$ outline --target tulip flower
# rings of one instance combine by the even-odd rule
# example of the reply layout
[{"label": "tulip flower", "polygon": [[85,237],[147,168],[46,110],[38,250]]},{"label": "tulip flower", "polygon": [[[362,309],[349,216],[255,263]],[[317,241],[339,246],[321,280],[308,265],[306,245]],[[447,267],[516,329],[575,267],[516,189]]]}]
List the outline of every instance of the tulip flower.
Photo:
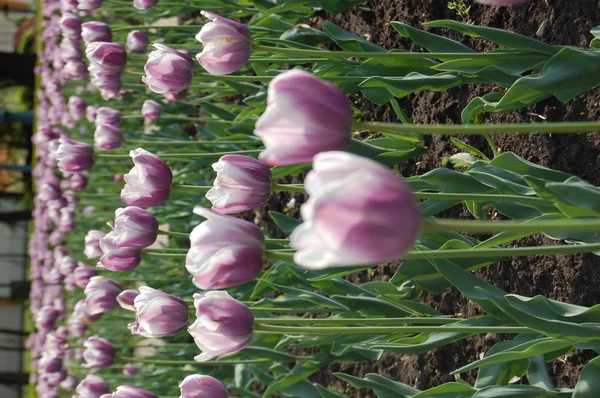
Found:
[{"label": "tulip flower", "polygon": [[259,159],[272,166],[278,166],[310,162],[317,153],[335,150],[345,150],[350,143],[353,121],[352,111],[349,103],[343,92],[333,84],[319,79],[309,73],[297,69],[279,75],[269,84],[266,110],[257,122],[254,134],[262,139],[266,149],[259,155]]},{"label": "tulip flower", "polygon": [[84,253],[88,259],[98,258],[102,256],[102,251],[100,248],[100,239],[104,237],[106,233],[96,230],[89,230],[84,239],[84,243],[85,247],[84,249]]},{"label": "tulip flower", "polygon": [[133,30],[128,33],[126,41],[126,45],[128,49],[132,52],[137,53],[145,53],[147,49],[148,43],[148,37],[143,33],[137,30]]},{"label": "tulip flower", "polygon": [[173,179],[171,170],[161,158],[141,148],[133,150],[129,152],[135,166],[131,169],[129,173],[124,175],[125,186],[121,192],[121,199],[128,205],[144,207],[158,206],[166,202],[170,195],[170,191]]},{"label": "tulip flower", "polygon": [[408,185],[390,169],[372,160],[344,152],[332,152],[321,153],[315,157],[312,170],[308,174],[305,180],[305,188],[311,197],[301,208],[301,213],[304,223],[295,229],[291,236],[291,246],[299,250],[294,254],[294,260],[297,264],[310,269],[322,269],[332,267],[361,266],[379,263],[400,258],[411,249],[419,233],[421,221],[421,214],[419,204]]},{"label": "tulip flower", "polygon": [[213,75],[221,75],[233,73],[243,67],[249,60],[251,53],[251,34],[248,28],[244,25],[236,22],[202,10],[200,13],[212,21],[203,26],[201,30],[196,36],[196,40],[200,41],[203,45],[203,51],[196,55],[197,60],[207,72]]},{"label": "tulip flower", "polygon": [[137,267],[141,262],[141,253],[140,249],[132,247],[124,247],[122,248],[115,246],[114,242],[119,236],[114,230],[100,240],[99,244],[103,254],[100,258],[97,267],[103,268],[112,271],[122,271],[131,270]]},{"label": "tulip flower", "polygon": [[230,154],[222,157],[211,166],[217,173],[213,188],[207,192],[206,197],[213,204],[212,209],[218,213],[224,214],[240,212],[254,209],[263,206],[267,202],[271,192],[271,173],[270,168],[260,161],[245,155]]},{"label": "tulip flower", "polygon": [[104,394],[109,392],[109,386],[107,382],[102,378],[95,375],[89,374],[76,386],[76,392],[78,396],[88,398],[100,398]]},{"label": "tulip flower", "polygon": [[81,34],[81,20],[77,15],[67,13],[63,15],[60,19],[60,28],[63,35],[70,38],[79,39]]},{"label": "tulip flower", "polygon": [[181,394],[180,398],[228,398],[229,396],[227,390],[221,382],[213,377],[206,375],[195,374],[185,377],[179,386]]},{"label": "tulip flower", "polygon": [[196,207],[193,212],[207,219],[195,228],[190,235],[190,248],[186,257],[186,268],[193,277],[193,284],[203,290],[228,288],[250,282],[259,274],[262,268],[265,245],[263,232],[253,223],[233,217],[218,214],[206,208]]},{"label": "tulip flower", "polygon": [[78,173],[89,169],[94,163],[94,154],[93,147],[83,142],[76,142],[65,136],[64,136],[59,139],[60,144],[56,153],[57,164],[60,170],[64,172],[73,172]]},{"label": "tulip flower", "polygon": [[249,344],[252,338],[254,326],[254,318],[250,309],[242,303],[223,291],[211,291],[204,294],[194,294],[194,303],[197,319],[188,329],[189,334],[193,337],[196,344],[203,352],[199,355],[195,356],[194,361],[201,362],[241,350]]},{"label": "tulip flower", "polygon": [[117,301],[121,307],[121,308],[132,311],[135,311],[135,308],[134,303],[135,299],[139,294],[139,292],[134,290],[124,290],[124,291],[120,293],[117,297]]},{"label": "tulip flower", "polygon": [[110,26],[105,23],[97,21],[90,21],[82,24],[82,32],[81,36],[85,44],[88,45],[93,42],[112,42],[112,35],[111,31]]},{"label": "tulip flower", "polygon": [[112,242],[115,247],[122,248],[144,248],[150,246],[155,242],[158,232],[158,223],[155,217],[147,211],[141,208],[133,206],[124,208],[120,208],[115,211],[115,216],[114,229],[115,237]]},{"label": "tulip flower", "polygon": [[127,363],[123,368],[123,372],[122,370],[123,375],[128,376],[136,376],[137,374],[137,370],[133,364],[131,363]]},{"label": "tulip flower", "polygon": [[141,112],[144,117],[149,120],[157,120],[160,118],[162,111],[162,106],[158,102],[151,100],[147,100],[143,103]]},{"label": "tulip flower", "polygon": [[96,149],[103,150],[110,150],[115,149],[121,146],[123,135],[119,128],[108,124],[99,124],[96,128],[94,134],[94,145]]},{"label": "tulip flower", "polygon": [[70,178],[68,182],[69,182],[69,188],[74,189],[72,190],[80,191],[86,188],[88,180],[86,175],[82,173],[74,173]]},{"label": "tulip flower", "polygon": [[80,98],[75,96],[70,96],[68,102],[69,114],[76,120],[80,120],[85,114],[86,103]]},{"label": "tulip flower", "polygon": [[177,92],[185,90],[191,84],[193,71],[193,62],[190,56],[184,51],[172,49],[165,45],[161,44],[153,44],[157,50],[151,52],[144,69],[146,75],[142,77],[142,81],[147,84],[152,91],[159,94],[165,94],[171,92]]},{"label": "tulip flower", "polygon": [[57,267],[60,273],[64,276],[66,276],[73,273],[77,267],[77,263],[76,260],[69,256],[65,256],[60,259],[60,261],[57,265]]},{"label": "tulip flower", "polygon": [[117,387],[116,391],[109,396],[112,398],[159,398],[155,394],[137,387],[126,385],[122,385]]},{"label": "tulip flower", "polygon": [[87,106],[86,109],[86,118],[90,123],[94,123],[96,119],[97,115],[97,108],[93,106]]},{"label": "tulip flower", "polygon": [[91,323],[95,322],[100,319],[101,314],[91,314],[87,305],[85,299],[81,299],[75,304],[73,312],[69,320],[70,325]]},{"label": "tulip flower", "polygon": [[116,350],[109,341],[99,336],[90,336],[83,344],[86,349],[84,350],[83,355],[85,362],[84,367],[89,368],[106,368],[110,366],[114,363],[115,359]]},{"label": "tulip flower", "polygon": [[95,114],[94,121],[96,126],[103,125],[109,125],[117,127],[120,127],[122,123],[122,113],[118,110],[108,107],[100,107],[95,110]]},{"label": "tulip flower", "polygon": [[77,7],[79,10],[88,11],[94,10],[99,8],[102,6],[103,0],[78,0],[78,4]]},{"label": "tulip flower", "polygon": [[162,292],[144,285],[138,289],[140,294],[134,299],[134,305],[136,312],[136,322],[131,331],[146,337],[163,337],[175,334],[185,329],[189,318],[188,307],[187,303],[183,300],[177,297]]},{"label": "tulip flower", "polygon": [[74,376],[67,376],[60,384],[60,386],[63,390],[68,391],[74,391],[78,383],[78,379]]},{"label": "tulip flower", "polygon": [[96,65],[106,72],[120,72],[125,67],[127,55],[126,52],[120,44],[109,42],[91,42],[86,49],[86,56],[91,63]]},{"label": "tulip flower", "polygon": [[134,8],[141,10],[145,10],[154,7],[157,3],[158,5],[159,0],[133,0],[133,4]]},{"label": "tulip flower", "polygon": [[106,313],[119,305],[116,299],[123,289],[119,283],[111,279],[99,276],[93,276],[85,288],[84,292],[86,296],[85,302],[91,315]]}]

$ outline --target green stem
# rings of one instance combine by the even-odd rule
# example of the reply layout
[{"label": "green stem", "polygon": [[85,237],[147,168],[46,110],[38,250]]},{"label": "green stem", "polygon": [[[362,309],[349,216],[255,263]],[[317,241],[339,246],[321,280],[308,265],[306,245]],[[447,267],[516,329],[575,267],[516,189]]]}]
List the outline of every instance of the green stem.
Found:
[{"label": "green stem", "polygon": [[266,258],[271,261],[286,261],[293,262],[294,251],[268,250],[266,250],[265,253]]},{"label": "green stem", "polygon": [[279,333],[284,334],[323,335],[352,334],[360,334],[369,335],[378,334],[417,333],[457,333],[478,334],[495,333],[518,334],[523,333],[532,334],[538,332],[526,327],[502,326],[486,326],[482,327],[462,326],[406,326],[384,327],[373,326],[359,327],[317,327],[311,326],[307,327],[285,326],[276,326],[260,324],[255,324],[255,332]]},{"label": "green stem", "polygon": [[190,140],[180,141],[175,140],[167,141],[138,140],[134,140],[126,139],[125,143],[140,145],[210,145],[233,145],[254,144],[254,142],[248,141],[194,141]]},{"label": "green stem", "polygon": [[322,325],[333,325],[364,324],[369,325],[376,324],[414,324],[431,324],[442,325],[455,323],[464,319],[444,317],[410,317],[388,318],[302,318],[279,317],[275,318],[255,318],[255,322],[260,324],[277,325],[303,324]]},{"label": "green stem", "polygon": [[182,191],[198,193],[205,193],[209,191],[209,190],[213,188],[212,186],[203,186],[187,185],[173,184],[171,188],[174,191]]},{"label": "green stem", "polygon": [[168,29],[192,29],[196,30],[200,29],[205,25],[166,25],[162,26],[144,25],[130,25],[130,26],[114,28],[111,29],[112,32],[124,31],[137,30],[146,30],[155,29],[159,30]]},{"label": "green stem", "polygon": [[188,233],[176,232],[172,231],[158,230],[158,235],[165,235],[175,237],[182,237],[189,238],[189,234]]},{"label": "green stem", "polygon": [[279,239],[265,238],[265,243],[268,244],[272,243],[273,244],[279,244],[277,243],[284,244],[289,244],[290,240],[291,239]]},{"label": "green stem", "polygon": [[261,51],[298,57],[346,58],[358,58],[365,59],[369,58],[384,59],[439,59],[443,60],[484,59],[490,60],[499,59],[503,60],[510,59],[524,59],[539,58],[541,54],[533,52],[517,52],[509,54],[503,53],[464,53],[408,52],[401,51],[383,52],[340,51],[315,50],[299,49],[258,45],[253,45],[254,51]]},{"label": "green stem", "polygon": [[[248,82],[263,82],[267,83],[274,79],[277,76],[265,76],[243,75],[217,75],[195,73],[193,80],[196,81],[225,81]],[[362,82],[368,78],[363,76],[319,76],[320,79],[329,81],[342,82]]]},{"label": "green stem", "polygon": [[273,182],[271,186],[273,188],[271,188],[273,192],[296,192],[305,193],[304,185],[302,184],[281,184],[275,183]]},{"label": "green stem", "polygon": [[226,360],[206,361],[202,362],[179,360],[162,360],[141,358],[129,357],[124,357],[120,359],[124,361],[165,365],[181,366],[186,365],[196,365],[200,366],[204,365],[209,366],[227,365],[248,364],[271,362],[269,359],[239,360]]},{"label": "green stem", "polygon": [[[227,124],[246,124],[250,125],[250,124],[254,125],[253,121],[246,122],[244,121],[235,121],[218,119],[210,117],[192,117],[179,115],[161,114],[161,120],[178,120],[198,122],[205,122]],[[125,119],[140,118],[144,117],[141,115],[128,115],[123,117]]]},{"label": "green stem", "polygon": [[534,205],[546,204],[550,204],[552,203],[541,198],[515,195],[476,194],[464,193],[427,192],[415,192],[414,194],[417,198],[422,199],[454,200],[466,201],[468,200],[475,201],[498,202],[506,202],[504,201],[513,202],[526,203]]},{"label": "green stem", "polygon": [[577,233],[588,232],[600,232],[600,219],[566,219],[544,220],[534,220],[525,222],[509,221],[495,221],[491,222],[487,221],[472,220],[440,219],[428,218],[423,221],[423,230],[430,232],[461,232],[472,233],[491,234],[503,232],[516,233],[527,233],[532,234],[542,232],[573,232]]},{"label": "green stem", "polygon": [[600,123],[596,122],[563,122],[541,123],[522,123],[500,124],[480,124],[458,125],[446,125],[410,124],[375,122],[357,122],[354,127],[359,130],[426,134],[473,135],[493,134],[516,133],[524,134],[545,133],[591,133],[600,131]]},{"label": "green stem", "polygon": [[[207,158],[220,157],[229,154],[236,154],[255,155],[261,152],[261,150],[240,150],[242,151],[219,152],[211,152],[203,153],[205,152],[189,153],[161,153],[155,154],[162,158],[186,158],[190,159]],[[111,154],[97,153],[95,156],[99,158],[126,159],[131,157],[127,154]]]}]

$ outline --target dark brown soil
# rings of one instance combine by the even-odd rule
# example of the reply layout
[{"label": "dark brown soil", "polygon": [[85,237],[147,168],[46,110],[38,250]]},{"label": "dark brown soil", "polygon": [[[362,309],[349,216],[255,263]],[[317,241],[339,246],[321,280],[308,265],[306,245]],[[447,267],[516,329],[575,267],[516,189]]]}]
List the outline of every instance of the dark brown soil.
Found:
[{"label": "dark brown soil", "polygon": [[[559,255],[549,256],[520,257],[498,263],[479,271],[477,275],[510,293],[532,296],[540,294],[553,299],[586,306],[591,306],[600,302],[600,258],[592,255]],[[331,386],[351,397],[375,397],[371,391],[355,389],[333,376],[334,372],[342,372],[362,377],[371,371],[425,390],[453,379],[449,372],[476,359],[498,341],[498,336],[479,336],[419,356],[386,354],[380,361],[355,364],[334,364],[312,377],[312,381]],[[600,7],[596,0],[532,0],[525,5],[497,8],[471,4],[470,19],[475,24],[502,28],[535,37],[542,22],[547,25],[539,38],[549,43],[587,47],[592,37],[589,30],[600,24]],[[439,19],[461,19],[447,7],[448,0],[372,0],[348,12],[327,19],[386,48],[418,49],[389,26],[388,21],[400,21],[416,26],[423,22]],[[549,167],[577,175],[596,185],[600,185],[600,142],[595,135],[498,135],[493,138],[502,151],[512,151],[529,160]],[[423,92],[403,100],[401,104],[416,123],[460,123],[460,112],[472,98],[488,93],[492,87],[463,86],[443,93]],[[600,112],[600,90],[594,90],[565,105],[555,99],[549,99],[521,111],[489,117],[489,121],[517,122],[597,120]],[[404,165],[402,171],[405,176],[420,174],[440,166],[443,158],[458,152],[446,136],[428,138],[430,150],[419,162]],[[583,364],[593,357],[593,353],[574,351],[549,365],[549,370],[558,387],[573,387]],[[422,300],[445,314],[477,315],[481,312],[453,288],[440,295],[426,295]],[[390,107],[378,107],[357,98],[359,107],[365,110],[367,119],[382,121],[397,121]],[[386,280],[392,276],[398,265],[392,263],[378,268],[373,279]],[[480,50],[486,48],[487,44],[459,36],[451,32],[440,32]],[[489,149],[483,139],[460,137],[464,141],[490,154]],[[521,245],[540,244],[541,237],[533,237],[517,243]],[[372,278],[367,273],[353,276],[355,282],[364,283]],[[469,373],[467,380],[473,383],[475,373]],[[545,238],[543,244],[554,244]]]}]

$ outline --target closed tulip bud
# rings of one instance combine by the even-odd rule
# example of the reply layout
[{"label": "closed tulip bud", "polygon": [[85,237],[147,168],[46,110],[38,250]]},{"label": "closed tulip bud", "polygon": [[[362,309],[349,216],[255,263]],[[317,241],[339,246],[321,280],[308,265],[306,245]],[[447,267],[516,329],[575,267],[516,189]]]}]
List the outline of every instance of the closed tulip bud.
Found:
[{"label": "closed tulip bud", "polygon": [[197,60],[207,72],[213,75],[221,75],[233,73],[243,67],[249,60],[251,53],[251,34],[248,28],[244,25],[228,19],[221,17],[209,12],[203,11],[200,13],[212,21],[203,26],[200,32],[196,35],[196,39],[203,44],[203,51],[196,56]]},{"label": "closed tulip bud", "polygon": [[64,36],[68,37],[79,40],[81,33],[81,19],[75,15],[67,13],[62,16],[60,20],[60,28],[63,35]]},{"label": "closed tulip bud", "polygon": [[207,208],[196,207],[193,212],[207,219],[195,228],[190,235],[190,248],[186,257],[186,268],[193,277],[193,284],[203,290],[228,288],[250,282],[259,274],[262,268],[264,249],[264,236],[261,230],[253,223],[240,219],[215,213]]},{"label": "closed tulip bud", "polygon": [[126,376],[136,376],[137,374],[137,370],[133,364],[131,363],[127,363],[123,368],[123,374]]},{"label": "closed tulip bud", "polygon": [[88,259],[98,258],[102,256],[102,251],[99,244],[101,238],[102,238],[107,234],[103,232],[96,230],[89,230],[84,239],[84,243],[85,247],[84,249],[84,253]]},{"label": "closed tulip bud", "polygon": [[84,80],[87,76],[87,71],[86,64],[82,60],[78,60],[74,61],[70,60],[64,65],[63,72],[69,78],[75,80]]},{"label": "closed tulip bud", "polygon": [[91,278],[84,291],[86,298],[86,304],[89,311],[92,315],[105,313],[118,306],[119,305],[116,299],[123,289],[119,283],[111,279],[99,276],[96,276]]},{"label": "closed tulip bud", "polygon": [[112,242],[114,246],[121,248],[144,248],[152,245],[156,240],[158,232],[158,223],[155,217],[147,211],[141,208],[133,206],[124,208],[120,208],[115,211],[115,217],[114,228],[115,238]]},{"label": "closed tulip bud", "polygon": [[139,292],[134,290],[124,290],[124,291],[120,293],[117,297],[117,301],[121,307],[121,308],[132,311],[135,311],[134,302],[135,298],[139,295]]},{"label": "closed tulip bud", "polygon": [[96,268],[86,264],[79,262],[77,268],[73,271],[74,277],[74,282],[77,286],[81,288],[85,288],[89,282],[92,277],[97,276],[97,272]]},{"label": "closed tulip bud", "polygon": [[103,0],[78,0],[78,4],[77,8],[80,10],[87,11],[94,10],[99,8],[102,6]]},{"label": "closed tulip bud", "polygon": [[77,395],[83,398],[100,398],[104,394],[109,393],[109,386],[107,382],[102,378],[95,375],[89,374],[77,385],[76,390]]},{"label": "closed tulip bud", "polygon": [[153,120],[157,120],[160,118],[162,111],[162,106],[158,102],[151,100],[146,100],[142,106],[142,114],[146,119]]},{"label": "closed tulip bud", "polygon": [[70,185],[69,186],[72,190],[80,191],[86,188],[88,180],[86,175],[81,173],[76,173],[71,176],[69,180]]},{"label": "closed tulip bud", "polygon": [[90,21],[82,24],[82,33],[81,35],[84,42],[87,46],[93,42],[112,42],[112,35],[111,31],[110,26],[105,23],[97,21]]},{"label": "closed tulip bud", "polygon": [[193,374],[186,377],[179,385],[181,392],[180,398],[229,398],[228,391],[220,381],[208,375]]},{"label": "closed tulip bud", "polygon": [[91,336],[83,344],[86,349],[84,350],[83,355],[85,362],[84,367],[89,368],[106,368],[110,366],[114,363],[116,351],[109,341],[99,336]]},{"label": "closed tulip bud", "polygon": [[78,383],[78,379],[76,377],[72,376],[68,376],[60,383],[60,386],[63,390],[68,391],[74,391]]},{"label": "closed tulip bud", "polygon": [[141,10],[145,10],[154,7],[157,3],[158,5],[159,0],[133,0],[133,4],[134,8]]},{"label": "closed tulip bud", "polygon": [[69,112],[74,120],[80,120],[85,114],[86,103],[80,98],[72,95],[69,99],[68,104]]},{"label": "closed tulip bud", "polygon": [[421,222],[420,207],[409,186],[390,169],[372,160],[344,152],[327,152],[316,156],[313,163],[313,170],[306,176],[305,187],[310,196],[309,200],[301,207],[301,213],[304,223],[295,229],[291,236],[291,246],[298,249],[293,258],[297,264],[310,269],[322,269],[332,267],[359,266],[375,264],[400,258],[411,249],[419,233]]},{"label": "closed tulip bud", "polygon": [[94,134],[94,145],[96,149],[103,150],[111,150],[120,147],[123,137],[121,130],[117,127],[107,124],[99,124],[96,128]]},{"label": "closed tulip bud", "polygon": [[113,181],[117,183],[120,183],[124,181],[123,175],[121,174],[115,174],[113,178]]},{"label": "closed tulip bud", "polygon": [[228,154],[222,157],[211,166],[217,173],[213,188],[208,191],[206,197],[213,204],[212,209],[218,213],[225,214],[240,212],[254,209],[263,206],[267,202],[271,192],[271,173],[270,168],[260,161],[245,155]]},{"label": "closed tulip bud", "polygon": [[165,45],[161,44],[153,44],[157,50],[151,52],[144,69],[146,75],[142,77],[142,81],[147,84],[152,91],[159,94],[165,94],[171,92],[177,92],[185,90],[191,84],[193,71],[193,62],[190,56],[186,52],[169,48]]},{"label": "closed tulip bud", "polygon": [[125,67],[127,54],[121,45],[117,43],[103,42],[93,42],[88,44],[86,50],[86,56],[90,62],[97,65],[105,71],[119,72]]},{"label": "closed tulip bud", "polygon": [[195,356],[194,360],[200,363],[226,354],[236,352],[243,349],[251,342],[254,326],[254,318],[250,308],[223,291],[211,291],[204,294],[194,294],[194,303],[197,319],[188,329],[189,334],[193,337],[196,344],[203,352],[199,355]]},{"label": "closed tulip bud", "polygon": [[87,106],[86,111],[86,118],[90,123],[94,123],[96,119],[97,115],[97,108],[93,106]]},{"label": "closed tulip bud", "polygon": [[71,172],[78,173],[88,170],[94,163],[94,154],[93,147],[83,142],[76,142],[65,136],[64,136],[59,139],[60,144],[56,153],[57,164],[59,169],[64,172]]},{"label": "closed tulip bud", "polygon": [[134,305],[136,312],[136,323],[137,333],[145,337],[161,337],[173,335],[185,329],[189,318],[188,307],[187,303],[183,300],[179,298],[146,286],[139,287],[140,294],[135,298]]},{"label": "closed tulip bud", "polygon": [[345,150],[350,143],[353,121],[352,111],[349,103],[343,92],[333,84],[319,79],[309,73],[297,69],[279,75],[269,84],[266,110],[257,122],[254,134],[262,139],[266,149],[260,154],[259,159],[272,166],[278,166],[310,162],[317,153],[335,150]]},{"label": "closed tulip bud", "polygon": [[137,267],[141,262],[141,249],[129,247],[119,248],[114,243],[118,236],[116,232],[112,231],[100,240],[100,247],[103,253],[97,265],[97,267],[103,268],[112,271],[122,271],[131,270]]},{"label": "closed tulip bud", "polygon": [[60,259],[60,261],[57,265],[57,267],[60,273],[64,276],[66,276],[74,272],[77,267],[77,263],[76,260],[69,256],[65,256]]},{"label": "closed tulip bud", "polygon": [[166,202],[169,198],[173,178],[171,170],[161,158],[141,148],[133,150],[130,152],[134,165],[128,174],[124,174],[125,186],[121,192],[121,198],[126,204],[134,206],[145,207],[157,206]]},{"label": "closed tulip bud", "polygon": [[137,53],[145,53],[147,49],[148,43],[148,37],[143,33],[134,29],[133,31],[129,32],[127,36],[126,43],[127,48],[132,52]]},{"label": "closed tulip bud", "polygon": [[117,387],[116,391],[109,396],[112,398],[159,398],[155,394],[137,387],[126,385],[121,386]]},{"label": "closed tulip bud", "polygon": [[120,127],[122,123],[122,113],[118,110],[108,107],[100,107],[95,110],[95,114],[94,121],[97,126],[103,124],[114,126],[116,127]]}]

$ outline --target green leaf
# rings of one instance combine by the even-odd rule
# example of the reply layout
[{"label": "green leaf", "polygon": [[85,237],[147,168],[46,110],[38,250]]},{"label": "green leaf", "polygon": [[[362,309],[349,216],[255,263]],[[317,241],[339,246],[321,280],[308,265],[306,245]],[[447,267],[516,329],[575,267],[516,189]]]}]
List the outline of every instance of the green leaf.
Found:
[{"label": "green leaf", "polygon": [[538,387],[548,390],[554,390],[554,386],[550,377],[546,364],[546,360],[544,355],[540,355],[535,357],[529,358],[529,365],[527,371],[527,377],[529,384]]},{"label": "green leaf", "polygon": [[463,142],[456,138],[452,137],[450,137],[451,142],[460,149],[464,150],[476,157],[477,157],[487,162],[490,162],[490,159],[482,152],[476,148],[473,147]]},{"label": "green leaf", "polygon": [[511,152],[504,152],[492,160],[491,165],[502,168],[523,176],[526,175],[555,182],[562,182],[573,176],[567,173],[547,168],[528,161]]},{"label": "green leaf", "polygon": [[372,77],[359,84],[359,88],[373,88],[382,87],[388,89],[396,98],[403,98],[413,93],[420,91],[429,90],[439,92],[443,92],[450,88],[457,86],[466,82],[466,78],[461,77],[453,74],[441,74],[433,76],[421,74],[421,73],[412,72],[404,77],[395,78],[379,77]]},{"label": "green leaf", "polygon": [[318,384],[314,384],[319,393],[321,397],[322,398],[349,398],[346,396],[332,391]]},{"label": "green leaf", "polygon": [[415,28],[401,22],[393,21],[390,23],[393,28],[401,34],[401,35],[410,39],[418,45],[425,48],[431,52],[458,53],[475,53],[476,51],[466,46],[448,38],[440,36],[421,30]]},{"label": "green leaf", "polygon": [[321,31],[316,29],[303,27],[299,26],[296,26],[291,29],[283,33],[280,37],[280,39],[285,40],[298,42],[316,46],[324,43],[329,41],[329,37]]},{"label": "green leaf", "polygon": [[515,385],[511,386],[490,386],[478,391],[470,398],[551,398],[562,397],[566,398],[570,397],[570,393],[561,394],[560,392],[548,391],[538,387],[523,385]]},{"label": "green leaf", "polygon": [[267,398],[274,394],[291,386],[299,382],[304,381],[319,370],[323,366],[327,363],[327,358],[325,356],[319,360],[304,361],[297,364],[290,372],[270,383],[263,394],[263,398]]},{"label": "green leaf", "polygon": [[475,389],[469,386],[462,383],[453,382],[449,382],[441,385],[421,392],[413,396],[412,398],[442,398],[471,397],[476,391]]},{"label": "green leaf", "polygon": [[413,313],[401,307],[387,301],[373,297],[351,296],[340,296],[334,295],[332,298],[348,307],[353,312],[361,312],[368,316],[403,317],[413,315]]},{"label": "green leaf", "polygon": [[298,175],[299,174],[310,166],[310,164],[303,163],[305,164],[299,164],[287,166],[279,166],[271,168],[271,176],[273,180],[277,180],[285,177]]},{"label": "green leaf", "polygon": [[335,14],[343,12],[352,8],[366,1],[367,0],[314,0],[318,5],[326,11],[331,14]]},{"label": "green leaf", "polygon": [[[507,385],[515,377],[522,377],[527,370],[527,360],[513,360],[503,362],[485,365],[479,367],[475,388],[481,389],[488,386],[497,385]],[[542,337],[539,335],[521,334],[511,341],[502,341],[497,343],[486,353],[484,358],[513,348],[521,344]]]},{"label": "green leaf", "polygon": [[353,376],[341,373],[334,373],[334,376],[346,382],[356,388],[366,388],[374,390],[379,398],[410,398],[415,394],[420,391],[412,387],[383,377],[378,375],[369,374],[363,379]]},{"label": "green leaf", "polygon": [[588,362],[582,369],[573,393],[573,398],[597,398],[600,378],[600,357],[596,357]]},{"label": "green leaf", "polygon": [[555,55],[559,50],[552,46],[535,39],[502,29],[467,24],[451,20],[439,20],[422,24],[427,27],[438,27],[451,29],[473,37],[479,37],[497,44],[504,47],[516,49],[527,50],[544,54]]},{"label": "green leaf", "polygon": [[323,29],[326,34],[340,46],[343,50],[348,51],[377,52],[387,52],[387,50],[361,37],[355,35],[343,29],[329,21],[323,21]]},{"label": "green leaf", "polygon": [[281,213],[274,211],[269,211],[268,213],[271,218],[275,223],[283,232],[287,234],[291,234],[294,229],[299,226],[302,222],[299,220]]}]

